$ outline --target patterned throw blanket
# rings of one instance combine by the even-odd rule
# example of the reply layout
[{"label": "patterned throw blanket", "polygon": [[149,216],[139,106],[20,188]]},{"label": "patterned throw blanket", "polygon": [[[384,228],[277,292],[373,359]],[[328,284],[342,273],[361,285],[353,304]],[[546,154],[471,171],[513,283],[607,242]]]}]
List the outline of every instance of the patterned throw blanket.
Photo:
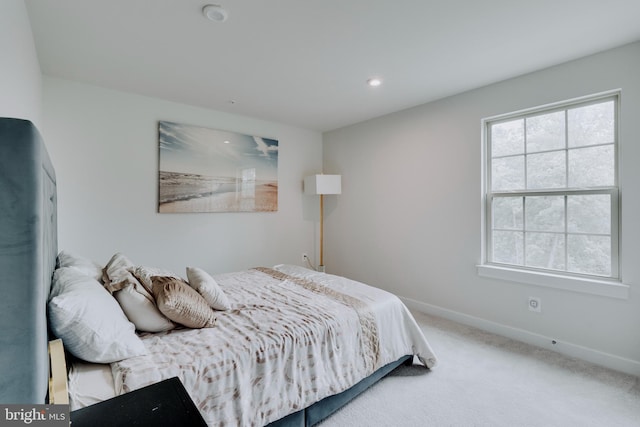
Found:
[{"label": "patterned throw blanket", "polygon": [[255,269],[270,275],[274,278],[278,279],[291,281],[320,296],[328,297],[354,310],[358,317],[361,328],[359,335],[360,339],[360,346],[362,350],[363,364],[372,372],[379,368],[379,346],[378,333],[374,314],[370,306],[358,299],[307,279],[289,275],[269,268],[260,267]]},{"label": "patterned throw blanket", "polygon": [[181,329],[141,336],[150,354],[111,364],[117,393],[121,394],[177,375],[180,379],[210,426],[261,426],[304,408],[327,396],[344,391],[383,365],[412,352],[409,347],[389,361],[381,357],[377,320],[370,304],[326,285],[267,268],[259,268],[243,272],[217,275],[216,279],[232,303],[232,310],[217,312],[217,326],[204,329]]}]

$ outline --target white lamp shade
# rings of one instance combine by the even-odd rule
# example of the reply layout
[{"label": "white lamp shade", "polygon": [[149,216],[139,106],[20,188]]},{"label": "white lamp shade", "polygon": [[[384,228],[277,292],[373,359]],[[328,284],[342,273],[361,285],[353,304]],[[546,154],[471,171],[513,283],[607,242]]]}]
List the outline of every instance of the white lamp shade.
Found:
[{"label": "white lamp shade", "polygon": [[341,175],[328,175],[321,174],[304,177],[304,193],[309,195],[341,194]]}]

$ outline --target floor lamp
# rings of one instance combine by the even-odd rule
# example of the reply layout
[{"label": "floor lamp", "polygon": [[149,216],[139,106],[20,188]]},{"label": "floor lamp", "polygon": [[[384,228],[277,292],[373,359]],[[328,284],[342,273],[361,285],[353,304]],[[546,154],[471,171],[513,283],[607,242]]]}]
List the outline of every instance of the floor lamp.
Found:
[{"label": "floor lamp", "polygon": [[328,175],[321,174],[304,177],[304,193],[308,195],[320,195],[320,261],[317,270],[320,271],[324,271],[323,233],[324,200],[324,195],[341,194],[341,175]]}]

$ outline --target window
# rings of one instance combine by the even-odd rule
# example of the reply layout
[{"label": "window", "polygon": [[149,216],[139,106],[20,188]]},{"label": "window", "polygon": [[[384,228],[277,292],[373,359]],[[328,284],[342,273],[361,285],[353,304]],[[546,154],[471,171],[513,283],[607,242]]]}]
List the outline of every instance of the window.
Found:
[{"label": "window", "polygon": [[618,213],[619,199],[617,172],[617,138],[618,94],[607,95],[484,120],[486,158],[484,256],[486,264],[533,271],[549,272],[562,275],[612,279],[619,278],[618,255],[619,217]]}]

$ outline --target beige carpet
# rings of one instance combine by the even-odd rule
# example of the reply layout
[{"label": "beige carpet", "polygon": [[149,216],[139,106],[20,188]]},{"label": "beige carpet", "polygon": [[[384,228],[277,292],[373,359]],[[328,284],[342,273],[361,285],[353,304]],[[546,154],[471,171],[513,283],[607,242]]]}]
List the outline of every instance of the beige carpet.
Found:
[{"label": "beige carpet", "polygon": [[413,312],[439,359],[439,366],[430,372],[421,366],[401,367],[322,423],[321,427],[431,426],[490,427],[589,427],[640,426],[640,382],[637,378],[506,338],[491,334],[443,319]]}]

